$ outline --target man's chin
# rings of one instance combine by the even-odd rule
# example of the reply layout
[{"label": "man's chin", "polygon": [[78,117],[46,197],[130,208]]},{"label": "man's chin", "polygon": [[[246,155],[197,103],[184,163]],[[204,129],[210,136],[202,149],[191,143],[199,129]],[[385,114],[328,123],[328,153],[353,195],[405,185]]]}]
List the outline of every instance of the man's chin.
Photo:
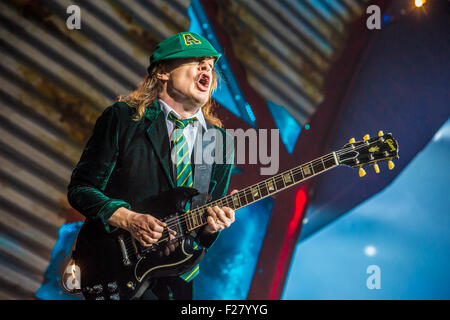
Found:
[{"label": "man's chin", "polygon": [[196,107],[202,107],[207,103],[209,99],[209,95],[207,96],[203,96],[203,95],[201,96],[197,96],[193,97],[193,102]]}]

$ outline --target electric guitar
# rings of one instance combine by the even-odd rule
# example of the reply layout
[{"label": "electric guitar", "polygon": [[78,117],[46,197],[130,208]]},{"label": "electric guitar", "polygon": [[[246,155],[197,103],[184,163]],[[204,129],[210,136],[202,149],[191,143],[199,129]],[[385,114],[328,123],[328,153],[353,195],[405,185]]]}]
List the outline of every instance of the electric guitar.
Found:
[{"label": "electric guitar", "polygon": [[[116,300],[138,299],[154,280],[161,277],[182,275],[187,272],[199,263],[206,253],[206,249],[201,247],[194,248],[196,232],[207,223],[207,207],[216,205],[220,207],[226,206],[236,210],[267,197],[338,166],[343,165],[358,168],[360,177],[366,174],[362,166],[373,164],[376,173],[380,173],[378,162],[387,161],[390,171],[395,167],[391,159],[398,158],[398,143],[390,134],[384,134],[381,130],[377,137],[371,138],[367,135],[359,142],[353,138],[340,149],[245,188],[236,193],[191,209],[188,213],[182,212],[185,204],[198,194],[197,190],[185,187],[178,187],[155,197],[152,212],[169,214],[163,220],[170,229],[177,231],[175,238],[170,239],[167,227],[158,242],[149,247],[144,247],[126,231],[120,228],[108,234],[100,223],[88,220],[83,225],[76,240],[76,248],[73,254],[73,261],[69,264],[61,278],[65,289],[71,292],[81,292],[86,299],[91,300],[111,299]],[[178,242],[175,250],[168,257],[162,253],[167,244]]]}]

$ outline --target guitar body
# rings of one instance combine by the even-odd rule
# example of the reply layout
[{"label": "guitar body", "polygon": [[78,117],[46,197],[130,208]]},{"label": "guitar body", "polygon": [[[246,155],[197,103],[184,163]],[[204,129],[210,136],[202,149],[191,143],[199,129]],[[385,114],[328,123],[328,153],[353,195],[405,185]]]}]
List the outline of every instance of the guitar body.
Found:
[{"label": "guitar body", "polygon": [[[194,248],[194,239],[193,234],[187,231],[177,218],[177,214],[173,212],[183,206],[196,191],[185,188],[176,188],[160,196],[158,200],[153,203],[157,204],[152,211],[157,216],[161,216],[161,212],[165,212],[167,216],[160,219],[177,231],[180,236],[177,240],[178,245],[170,255],[166,256],[163,251],[167,243],[156,244],[149,248],[141,246],[138,241],[133,238],[129,232],[119,228],[112,232],[108,233],[101,222],[94,220],[86,220],[81,229],[77,238],[76,247],[73,257],[81,272],[81,291],[86,300],[127,300],[139,298],[155,279],[160,277],[177,276],[187,272],[197,265],[204,256],[206,249],[202,248]],[[168,198],[173,201],[164,201]]]}]

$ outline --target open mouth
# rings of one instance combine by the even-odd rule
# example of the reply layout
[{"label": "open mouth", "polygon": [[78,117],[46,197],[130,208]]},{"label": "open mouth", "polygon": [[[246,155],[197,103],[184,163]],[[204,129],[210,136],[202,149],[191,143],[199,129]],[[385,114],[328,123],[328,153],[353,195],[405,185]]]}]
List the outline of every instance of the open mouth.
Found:
[{"label": "open mouth", "polygon": [[209,89],[210,82],[210,78],[209,74],[205,73],[202,73],[199,77],[197,81],[197,85],[201,91],[208,91]]}]

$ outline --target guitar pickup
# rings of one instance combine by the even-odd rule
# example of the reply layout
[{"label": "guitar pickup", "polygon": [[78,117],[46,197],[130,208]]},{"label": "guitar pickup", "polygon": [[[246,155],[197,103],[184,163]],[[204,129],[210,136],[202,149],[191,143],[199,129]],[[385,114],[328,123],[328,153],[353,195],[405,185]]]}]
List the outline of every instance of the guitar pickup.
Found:
[{"label": "guitar pickup", "polygon": [[131,261],[130,261],[123,237],[121,234],[118,238],[118,241],[119,245],[122,255],[123,259],[122,261],[124,265],[125,266],[129,266],[131,265]]}]

